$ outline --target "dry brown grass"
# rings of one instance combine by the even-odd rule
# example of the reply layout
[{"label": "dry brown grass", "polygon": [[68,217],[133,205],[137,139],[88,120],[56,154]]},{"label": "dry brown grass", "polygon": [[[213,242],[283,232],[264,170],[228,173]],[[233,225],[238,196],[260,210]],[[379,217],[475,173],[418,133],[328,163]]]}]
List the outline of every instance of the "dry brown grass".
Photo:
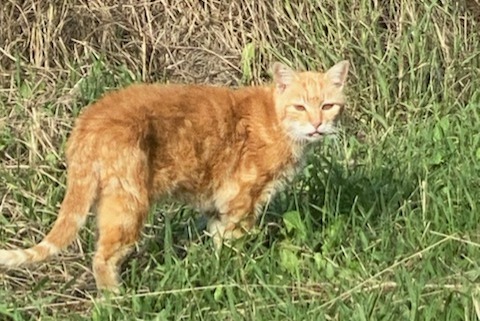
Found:
[{"label": "dry brown grass", "polygon": [[253,43],[260,48],[254,64],[256,80],[270,59],[264,48],[269,46],[278,47],[286,42],[295,43],[299,35],[298,21],[308,18],[310,8],[299,1],[295,16],[289,15],[281,1],[228,1],[214,0],[206,1],[190,0],[124,1],[100,0],[61,1],[8,0],[0,12],[0,21],[4,21],[0,35],[0,73],[8,77],[18,61],[46,74],[54,75],[60,70],[68,70],[76,63],[90,62],[98,57],[104,57],[109,64],[125,66],[146,81],[166,78],[173,81],[237,84],[241,75],[240,64],[242,52],[247,44]]}]

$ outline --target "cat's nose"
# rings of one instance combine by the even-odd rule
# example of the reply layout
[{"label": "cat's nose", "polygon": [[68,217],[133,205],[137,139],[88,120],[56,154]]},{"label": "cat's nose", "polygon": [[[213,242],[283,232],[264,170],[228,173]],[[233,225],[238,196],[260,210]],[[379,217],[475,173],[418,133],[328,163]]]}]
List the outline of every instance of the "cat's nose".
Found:
[{"label": "cat's nose", "polygon": [[318,127],[322,124],[321,120],[316,121],[312,122],[313,127],[316,129],[318,129]]}]

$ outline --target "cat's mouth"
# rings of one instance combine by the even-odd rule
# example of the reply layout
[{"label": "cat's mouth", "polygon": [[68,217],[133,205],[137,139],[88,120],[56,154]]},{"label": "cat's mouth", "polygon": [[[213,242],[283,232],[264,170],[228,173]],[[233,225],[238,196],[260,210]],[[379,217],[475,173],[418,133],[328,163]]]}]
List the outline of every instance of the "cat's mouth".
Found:
[{"label": "cat's mouth", "polygon": [[324,134],[318,131],[313,131],[315,132],[308,133],[307,136],[310,137],[314,138],[316,137],[320,137],[324,135]]}]

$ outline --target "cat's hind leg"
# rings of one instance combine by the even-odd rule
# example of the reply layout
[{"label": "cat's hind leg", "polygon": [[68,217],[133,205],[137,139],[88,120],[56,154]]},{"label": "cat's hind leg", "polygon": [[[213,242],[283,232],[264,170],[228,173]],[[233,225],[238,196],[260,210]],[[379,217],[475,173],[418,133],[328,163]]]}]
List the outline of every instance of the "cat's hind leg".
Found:
[{"label": "cat's hind leg", "polygon": [[133,245],[138,239],[149,209],[149,203],[148,192],[141,180],[129,180],[125,178],[110,178],[110,184],[101,195],[97,208],[98,230],[99,238],[97,244],[97,249],[93,261],[93,268],[95,279],[97,284],[97,288],[113,291],[118,291],[119,281],[118,271],[121,260],[126,256]]}]

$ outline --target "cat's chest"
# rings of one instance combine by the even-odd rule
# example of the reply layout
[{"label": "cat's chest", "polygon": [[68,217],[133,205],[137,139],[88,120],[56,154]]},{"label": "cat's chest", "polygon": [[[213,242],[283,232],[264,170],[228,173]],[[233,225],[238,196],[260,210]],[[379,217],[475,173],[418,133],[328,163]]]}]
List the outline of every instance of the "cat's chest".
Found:
[{"label": "cat's chest", "polygon": [[228,203],[236,198],[244,199],[247,203],[254,204],[252,209],[255,213],[272,198],[276,193],[284,188],[295,176],[302,163],[301,158],[297,158],[290,154],[285,154],[284,157],[274,157],[267,155],[251,157],[245,157],[243,164],[239,165],[235,171],[218,182],[214,195],[214,207],[222,211]]},{"label": "cat's chest", "polygon": [[279,167],[272,177],[270,181],[266,182],[264,187],[262,193],[263,194],[261,198],[265,201],[269,201],[271,197],[275,195],[275,193],[282,191],[288,184],[292,182],[295,177],[300,169],[302,168],[304,163],[303,158],[295,158],[290,162],[286,163]]}]

